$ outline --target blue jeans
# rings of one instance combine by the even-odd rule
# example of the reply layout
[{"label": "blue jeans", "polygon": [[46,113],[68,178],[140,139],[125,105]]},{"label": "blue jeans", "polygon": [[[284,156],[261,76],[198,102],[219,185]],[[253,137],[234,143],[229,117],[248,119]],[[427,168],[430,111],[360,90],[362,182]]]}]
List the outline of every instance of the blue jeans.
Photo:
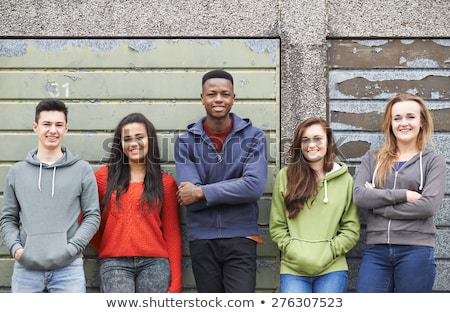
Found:
[{"label": "blue jeans", "polygon": [[347,291],[348,283],[348,271],[337,271],[318,276],[302,276],[287,274],[280,274],[280,292],[283,293],[343,293]]},{"label": "blue jeans", "polygon": [[257,242],[246,238],[238,237],[236,238],[231,238],[204,240],[195,240],[189,242],[193,273],[196,282],[197,292],[202,293],[251,293],[255,292],[256,284],[256,256]]},{"label": "blue jeans", "polygon": [[164,293],[168,291],[170,280],[170,269],[168,259],[164,258],[142,257],[118,257],[116,258],[105,258],[100,260],[100,269],[99,267],[101,285],[100,290],[105,293]]},{"label": "blue jeans", "polygon": [[436,267],[434,255],[434,248],[423,246],[374,244],[368,244],[365,249],[359,271],[356,289],[356,292],[365,293],[385,293],[392,292],[415,293],[431,292],[433,287],[436,271]]},{"label": "blue jeans", "polygon": [[22,266],[19,262],[15,262],[12,276],[11,293],[39,293],[43,292],[54,293],[86,293],[86,282],[82,257],[81,257],[74,260],[71,264],[59,269],[48,271],[28,269]]}]

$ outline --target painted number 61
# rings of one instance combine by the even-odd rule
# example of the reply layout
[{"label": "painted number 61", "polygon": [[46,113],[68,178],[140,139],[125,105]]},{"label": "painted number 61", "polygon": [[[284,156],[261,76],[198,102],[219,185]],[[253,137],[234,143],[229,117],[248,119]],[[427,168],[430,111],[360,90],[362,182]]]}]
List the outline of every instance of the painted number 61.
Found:
[{"label": "painted number 61", "polygon": [[69,97],[69,83],[67,82],[61,85],[61,87],[60,87],[59,83],[55,82],[48,82],[47,85],[47,89],[51,97],[60,97],[61,93],[61,88],[62,90],[66,98]]}]

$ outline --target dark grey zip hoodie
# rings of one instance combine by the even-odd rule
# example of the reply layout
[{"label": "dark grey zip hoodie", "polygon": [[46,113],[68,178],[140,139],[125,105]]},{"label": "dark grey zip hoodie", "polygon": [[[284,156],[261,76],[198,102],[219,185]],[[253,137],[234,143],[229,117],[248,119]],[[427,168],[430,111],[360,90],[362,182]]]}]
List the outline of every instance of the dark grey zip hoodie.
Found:
[{"label": "dark grey zip hoodie", "polygon": [[[354,196],[354,202],[361,209],[367,209],[367,244],[395,244],[408,245],[435,246],[435,237],[436,229],[434,221],[434,216],[439,208],[445,193],[446,183],[446,162],[444,157],[432,150],[428,150],[419,153],[404,164],[398,171],[394,170],[387,176],[384,188],[380,189],[375,184],[375,178],[377,174],[377,166],[373,151],[369,151],[363,156],[360,167],[355,179]],[[407,202],[406,193],[408,189],[421,193],[422,197],[414,202]],[[371,189],[364,186],[366,182],[372,183],[375,188]]]},{"label": "dark grey zip hoodie", "polygon": [[[2,213],[0,223],[0,227],[12,257],[19,248],[23,247],[24,251],[18,262],[26,268],[40,270],[51,270],[63,267],[79,257],[99,227],[100,217],[98,194],[95,176],[89,163],[72,154],[67,148],[63,147],[63,157],[50,165],[41,162],[36,158],[37,148],[30,151],[27,156],[26,160],[18,162],[12,166],[6,178]],[[80,211],[82,215],[82,224],[79,223]]]}]

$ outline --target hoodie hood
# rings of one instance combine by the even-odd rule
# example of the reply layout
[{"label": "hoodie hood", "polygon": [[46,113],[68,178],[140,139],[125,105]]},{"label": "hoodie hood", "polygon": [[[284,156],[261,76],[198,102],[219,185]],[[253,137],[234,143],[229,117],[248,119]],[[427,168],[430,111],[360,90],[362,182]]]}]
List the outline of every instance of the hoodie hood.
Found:
[{"label": "hoodie hood", "polygon": [[319,183],[319,187],[323,185],[324,191],[324,195],[322,200],[326,205],[329,201],[328,194],[328,181],[329,181],[346,173],[347,171],[347,166],[343,163],[339,163],[333,162],[333,167],[330,171],[326,173],[325,177],[320,180]]},{"label": "hoodie hood", "polygon": [[[247,127],[253,126],[249,118],[240,118],[239,116],[232,112],[229,113],[229,114],[233,120],[233,127],[231,131],[231,135]],[[189,124],[187,127],[187,131],[200,136],[204,134],[205,134],[203,127],[203,123],[206,118],[206,116],[194,123]]]},{"label": "hoodie hood", "polygon": [[[418,155],[416,155],[411,159],[410,164],[418,158],[419,158],[419,167],[420,183],[418,187],[419,192],[423,191],[424,178],[423,159],[423,157],[424,151],[420,151]],[[377,171],[378,173],[379,164],[377,163],[372,176],[372,180],[371,183],[374,188],[376,187],[375,183],[376,179]],[[398,172],[400,170],[398,169],[393,168],[394,172]],[[396,181],[395,183],[394,181],[394,187],[395,185]]]},{"label": "hoodie hood", "polygon": [[39,191],[42,191],[41,186],[42,174],[42,170],[51,168],[53,169],[52,182],[52,198],[54,197],[55,189],[55,180],[57,167],[58,168],[70,166],[81,159],[77,156],[72,154],[66,147],[62,146],[61,149],[63,153],[63,156],[52,164],[48,164],[40,161],[37,157],[37,151],[38,151],[37,147],[31,150],[28,154],[26,158],[26,162],[32,165],[39,167],[39,174],[37,183]]}]

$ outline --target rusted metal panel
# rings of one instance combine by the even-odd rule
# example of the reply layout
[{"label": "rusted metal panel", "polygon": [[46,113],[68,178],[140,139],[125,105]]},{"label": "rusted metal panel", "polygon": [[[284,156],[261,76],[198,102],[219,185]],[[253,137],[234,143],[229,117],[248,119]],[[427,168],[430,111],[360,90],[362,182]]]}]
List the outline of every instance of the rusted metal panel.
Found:
[{"label": "rusted metal panel", "polygon": [[[330,120],[335,125],[337,129],[342,129],[345,127],[349,129],[354,128],[369,131],[380,131],[382,122],[382,112],[374,111],[362,112],[330,110]],[[437,109],[430,108],[430,114],[432,115],[435,131],[444,132],[450,132],[450,103],[448,108],[435,108]]]},{"label": "rusted metal panel", "polygon": [[331,40],[328,52],[328,64],[330,68],[365,68],[369,69],[376,68],[450,68],[450,39],[405,39],[401,40],[385,39],[377,40]]},{"label": "rusted metal panel", "polygon": [[[379,132],[348,131],[334,131],[336,142],[339,149],[343,155],[342,159],[349,162],[360,162],[360,157],[366,152],[371,149],[375,149],[383,144],[383,135]],[[446,158],[449,163],[450,160],[450,142],[448,133],[444,132],[445,133],[436,132],[433,137],[436,151],[442,154]]]},{"label": "rusted metal panel", "polygon": [[[375,149],[382,145],[384,139],[381,131],[382,117],[388,99],[400,92],[409,92],[419,95],[426,101],[434,122],[435,130],[434,137],[435,149],[447,159],[447,179],[445,196],[435,218],[437,228],[436,249],[436,256],[439,269],[436,274],[436,280],[433,291],[448,291],[449,263],[450,255],[448,246],[450,211],[450,54],[450,40],[412,39],[378,39],[376,40],[333,40],[329,41],[328,60],[329,93],[328,118],[333,129],[338,148],[341,153],[340,159],[346,162],[352,175],[356,175],[359,169],[361,158],[369,149]],[[349,254],[349,290],[355,290],[356,278],[366,238],[365,228],[367,221],[366,211],[362,210],[360,215],[362,228],[360,241]]]},{"label": "rusted metal panel", "polygon": [[400,92],[410,92],[418,95],[426,99],[441,100],[450,100],[450,67],[448,70],[444,69],[420,69],[416,70],[398,69],[376,69],[368,70],[342,69],[330,71],[329,76],[329,94],[331,99],[386,99]]}]

